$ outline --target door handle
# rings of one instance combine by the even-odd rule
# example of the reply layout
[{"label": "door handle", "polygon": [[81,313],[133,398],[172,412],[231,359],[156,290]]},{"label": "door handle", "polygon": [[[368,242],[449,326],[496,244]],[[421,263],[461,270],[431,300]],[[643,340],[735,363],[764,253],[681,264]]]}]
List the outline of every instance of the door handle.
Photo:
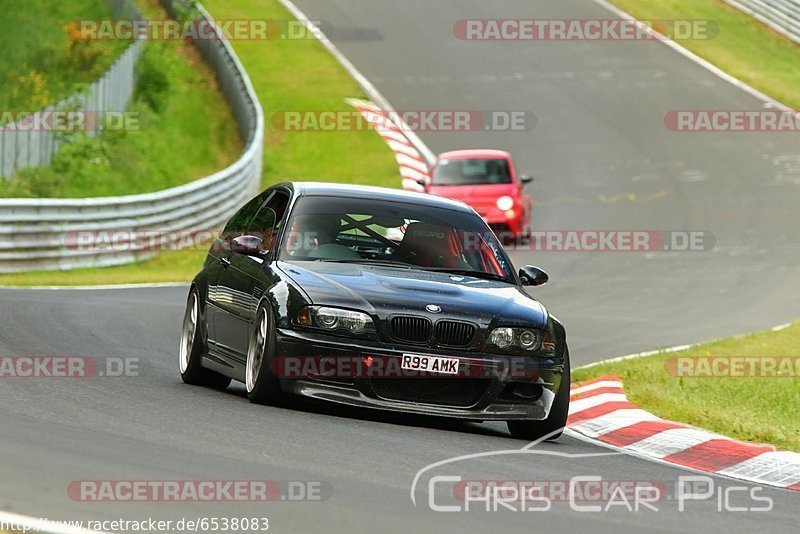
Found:
[{"label": "door handle", "polygon": [[223,265],[223,268],[226,268],[230,266],[231,265],[231,261],[227,258],[226,257],[222,257],[219,259],[219,263]]}]

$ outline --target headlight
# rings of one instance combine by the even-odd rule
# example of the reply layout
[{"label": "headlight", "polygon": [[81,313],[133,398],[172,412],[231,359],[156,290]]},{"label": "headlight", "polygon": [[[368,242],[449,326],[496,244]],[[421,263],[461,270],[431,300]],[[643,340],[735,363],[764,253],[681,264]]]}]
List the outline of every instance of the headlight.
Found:
[{"label": "headlight", "polygon": [[513,342],[514,338],[514,332],[512,328],[497,328],[492,331],[489,338],[489,342],[501,348],[506,348],[510,346]]},{"label": "headlight", "polygon": [[359,335],[370,333],[374,333],[375,329],[374,324],[370,316],[364,313],[360,312],[329,307],[323,307],[311,306],[302,309],[295,319],[294,323],[303,326],[315,327],[330,331],[345,330],[353,334]]},{"label": "headlight", "polygon": [[518,347],[526,351],[535,351],[541,348],[542,335],[539,331],[531,329],[519,328],[502,327],[492,330],[489,336],[488,343],[496,346],[501,349],[507,349],[513,346]]},{"label": "headlight", "polygon": [[519,334],[519,343],[521,347],[527,350],[531,350],[535,348],[537,343],[537,336],[534,332],[530,331],[524,331]]},{"label": "headlight", "polygon": [[514,199],[509,196],[503,196],[498,198],[496,204],[498,209],[502,211],[506,211],[511,210],[514,206]]}]

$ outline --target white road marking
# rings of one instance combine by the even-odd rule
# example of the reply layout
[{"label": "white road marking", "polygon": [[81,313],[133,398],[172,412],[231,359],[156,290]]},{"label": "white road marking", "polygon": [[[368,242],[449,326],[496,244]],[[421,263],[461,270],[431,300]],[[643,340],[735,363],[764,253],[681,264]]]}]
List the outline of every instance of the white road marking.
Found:
[{"label": "white road marking", "polygon": [[591,397],[570,402],[569,414],[572,415],[593,407],[610,402],[623,402],[627,401],[625,394],[613,393],[606,393]]},{"label": "white road marking", "polygon": [[598,389],[605,388],[623,388],[622,382],[618,381],[600,381],[595,383],[584,386],[579,387],[571,390],[570,394],[575,395]]},{"label": "white road marking", "polygon": [[[374,103],[384,110],[391,112],[395,111],[389,102],[378,90],[329,39],[291,0],[278,0],[293,16],[304,24],[311,34],[316,36],[321,43],[337,60],[350,75],[362,88]],[[402,129],[408,138],[421,154],[432,164],[435,160],[435,155],[425,144],[417,134],[406,125],[402,125]]]},{"label": "white road marking", "polygon": [[751,481],[788,486],[795,484],[800,484],[800,454],[788,451],[774,451],[765,453],[718,471],[720,474]]},{"label": "white road marking", "polygon": [[599,417],[582,421],[578,423],[570,425],[570,428],[590,437],[598,437],[620,429],[628,427],[640,422],[651,421],[660,421],[660,418],[644,410],[636,408],[637,409],[621,409]]},{"label": "white road marking", "polygon": [[[659,40],[664,44],[705,69],[732,85],[767,104],[772,107],[787,111],[791,111],[790,107],[778,101],[746,83],[731,75],[690,51],[671,39],[665,36],[661,36]],[[605,0],[593,0],[593,1],[619,17],[626,20],[637,20],[634,16],[612,4]],[[642,24],[643,30],[649,34],[654,34],[651,28]]]},{"label": "white road marking", "polygon": [[666,430],[638,442],[629,445],[628,448],[660,459],[685,450],[689,448],[713,439],[731,440],[723,436],[706,431],[690,428],[678,428]]}]

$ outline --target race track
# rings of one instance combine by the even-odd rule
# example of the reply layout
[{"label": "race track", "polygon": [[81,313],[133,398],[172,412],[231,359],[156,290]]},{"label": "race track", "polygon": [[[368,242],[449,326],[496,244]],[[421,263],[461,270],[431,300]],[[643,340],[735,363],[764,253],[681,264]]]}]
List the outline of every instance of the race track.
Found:
[{"label": "race track", "polygon": [[636,253],[559,253],[515,254],[514,262],[538,264],[550,274],[552,283],[536,293],[568,326],[574,362],[579,364],[607,357],[738,334],[774,326],[800,316],[796,267],[800,254],[797,207],[800,194],[800,149],[793,134],[706,134],[669,132],[662,121],[668,111],[691,109],[761,109],[764,104],[658,42],[469,42],[453,37],[453,22],[462,19],[607,19],[614,15],[590,0],[435,1],[413,0],[395,6],[389,1],[355,0],[302,0],[296,3],[309,18],[331,26],[334,43],[398,110],[525,110],[535,112],[539,122],[531,132],[419,133],[434,153],[460,148],[503,148],[513,152],[519,170],[531,172],[537,180],[530,188],[539,204],[532,219],[536,230],[608,229],[709,231],[719,243],[713,252],[640,254]]},{"label": "race track", "polygon": [[[755,330],[793,319],[798,315],[796,268],[800,255],[796,212],[800,178],[790,164],[800,151],[787,134],[680,134],[667,131],[661,122],[667,110],[692,108],[757,109],[761,103],[658,43],[469,43],[453,39],[452,22],[465,18],[609,18],[610,13],[590,1],[475,1],[301,0],[298,5],[310,18],[327,22],[333,29],[334,42],[398,109],[531,110],[539,121],[532,132],[422,133],[434,153],[453,148],[491,146],[512,150],[520,168],[536,174],[534,224],[541,229],[627,229],[711,231],[720,243],[714,252],[655,254],[515,253],[514,262],[538,264],[550,273],[552,283],[535,293],[567,324],[575,364],[626,353]],[[223,393],[182,385],[177,370],[177,345],[186,287],[91,291],[1,290],[0,355],[85,355],[98,358],[139,358],[140,376],[75,379],[8,379],[0,387],[3,475],[0,479],[0,510],[54,519],[248,517],[267,516],[275,532],[484,532],[500,528],[558,532],[695,531],[761,532],[790,530],[796,523],[797,493],[766,489],[775,509],[762,513],[718,512],[716,499],[692,504],[682,513],[674,501],[659,502],[659,511],[580,513],[561,502],[545,513],[493,512],[437,513],[428,509],[426,488],[418,489],[416,508],[408,495],[414,475],[429,463],[459,455],[522,447],[525,443],[509,439],[503,424],[448,423],[424,418],[341,410],[304,404],[292,410],[249,405],[239,385]],[[320,481],[330,485],[333,493],[323,502],[252,504],[142,503],[82,503],[71,501],[65,489],[72,480],[255,479]],[[474,479],[566,480],[576,475],[598,475],[608,480],[658,481],[668,487],[688,472],[623,455],[579,458],[570,455],[608,452],[568,437],[537,449],[565,456],[505,455],[473,459],[434,472]],[[726,486],[743,484],[716,479]]]}]

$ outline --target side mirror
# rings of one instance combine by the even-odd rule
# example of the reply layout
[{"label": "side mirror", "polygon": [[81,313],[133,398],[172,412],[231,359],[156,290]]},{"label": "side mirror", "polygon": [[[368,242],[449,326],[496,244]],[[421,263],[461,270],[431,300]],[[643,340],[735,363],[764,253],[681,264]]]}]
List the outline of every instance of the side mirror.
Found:
[{"label": "side mirror", "polygon": [[544,271],[537,267],[530,265],[526,265],[519,270],[519,277],[523,286],[541,286],[545,284],[549,281],[549,276]]},{"label": "side mirror", "polygon": [[244,235],[233,238],[231,246],[232,251],[238,253],[250,256],[261,256],[266,252],[263,248],[263,242],[261,238],[253,235]]},{"label": "side mirror", "polygon": [[523,185],[526,184],[532,183],[534,181],[534,177],[528,174],[525,174],[521,175],[520,180]]},{"label": "side mirror", "polygon": [[428,183],[426,179],[424,178],[420,178],[416,179],[417,184],[423,187],[423,188],[426,192],[428,188]]}]

